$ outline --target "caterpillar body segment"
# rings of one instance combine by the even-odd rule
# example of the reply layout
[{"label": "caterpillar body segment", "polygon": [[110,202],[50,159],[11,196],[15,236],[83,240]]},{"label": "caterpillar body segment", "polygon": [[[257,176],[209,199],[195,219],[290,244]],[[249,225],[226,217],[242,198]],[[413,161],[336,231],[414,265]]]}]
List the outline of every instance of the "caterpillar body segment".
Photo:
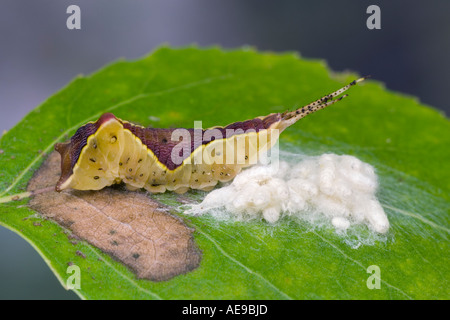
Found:
[{"label": "caterpillar body segment", "polygon": [[261,155],[273,147],[282,131],[302,118],[339,101],[347,95],[334,99],[334,98],[365,78],[361,78],[338,90],[294,111],[273,114],[231,124],[225,127],[213,127],[209,129],[176,129],[146,128],[120,119],[109,113],[105,113],[95,122],[90,122],[79,128],[69,142],[55,144],[55,148],[61,155],[61,175],[56,187],[56,192],[69,188],[81,190],[99,190],[110,185],[123,182],[131,190],[143,188],[153,193],[159,193],[167,190],[183,193],[190,189],[211,190],[217,183],[231,180],[244,168],[257,163]]}]

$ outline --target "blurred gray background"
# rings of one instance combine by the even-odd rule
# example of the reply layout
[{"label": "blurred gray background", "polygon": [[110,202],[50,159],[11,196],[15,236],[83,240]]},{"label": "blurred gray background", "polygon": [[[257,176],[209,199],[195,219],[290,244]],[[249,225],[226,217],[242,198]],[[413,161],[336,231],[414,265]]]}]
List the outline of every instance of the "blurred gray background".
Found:
[{"label": "blurred gray background", "polygon": [[[162,44],[181,46],[195,43],[201,46],[219,45],[225,48],[234,48],[249,44],[260,50],[280,51],[299,51],[303,57],[325,59],[333,71],[353,70],[362,75],[370,74],[373,78],[384,82],[389,89],[416,96],[424,103],[435,107],[448,114],[450,110],[447,94],[449,89],[450,58],[450,0],[410,1],[318,0],[314,1],[210,0],[92,0],[79,1],[45,0],[0,0],[0,133],[11,128],[31,110],[64,86],[79,73],[88,74],[121,57],[132,59],[139,58]],[[0,227],[0,299],[78,299],[74,293],[64,290],[41,258],[26,241],[7,229]],[[66,9],[71,3],[81,7],[81,30],[68,30]],[[367,6],[377,4],[381,10],[381,30],[367,30]]]}]

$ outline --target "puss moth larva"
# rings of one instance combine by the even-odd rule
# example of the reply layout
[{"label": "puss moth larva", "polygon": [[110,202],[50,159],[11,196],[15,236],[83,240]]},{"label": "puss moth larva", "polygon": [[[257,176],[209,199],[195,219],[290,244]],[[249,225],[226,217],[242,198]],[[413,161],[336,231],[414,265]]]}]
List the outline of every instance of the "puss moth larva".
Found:
[{"label": "puss moth larva", "polygon": [[161,193],[167,190],[183,193],[191,189],[210,190],[220,181],[225,182],[231,180],[244,168],[257,163],[261,153],[267,151],[274,145],[282,131],[304,117],[339,101],[347,96],[336,97],[357,83],[363,81],[366,77],[354,81],[340,89],[296,110],[270,114],[241,122],[232,123],[224,127],[215,127],[208,129],[182,129],[146,128],[120,119],[109,113],[105,113],[95,122],[90,122],[79,128],[68,142],[55,144],[55,149],[61,154],[61,175],[56,187],[56,192],[69,188],[81,190],[98,190],[116,183],[124,182],[129,190],[143,188],[153,193]]}]

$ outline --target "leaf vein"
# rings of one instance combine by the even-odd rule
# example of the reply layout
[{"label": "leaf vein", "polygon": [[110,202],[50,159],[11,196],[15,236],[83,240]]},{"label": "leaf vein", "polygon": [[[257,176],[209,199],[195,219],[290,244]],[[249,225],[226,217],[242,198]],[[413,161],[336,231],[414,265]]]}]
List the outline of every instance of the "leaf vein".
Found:
[{"label": "leaf vein", "polygon": [[437,224],[425,218],[419,214],[418,214],[404,210],[394,207],[385,204],[381,205],[385,208],[390,209],[399,213],[419,220],[429,225],[434,228],[439,229],[448,233],[450,232],[450,230],[443,226]]},{"label": "leaf vein", "polygon": [[241,267],[249,273],[259,278],[275,291],[287,299],[292,300],[293,298],[288,295],[277,287],[263,276],[255,271],[251,269],[233,257],[224,250],[211,236],[202,230],[196,225],[194,225],[197,231],[207,238],[225,257],[236,264]]},{"label": "leaf vein", "polygon": [[[346,254],[336,246],[314,231],[312,231],[316,236],[333,248],[346,258],[363,269],[365,272],[368,268],[365,268],[363,264],[356,260]],[[381,278],[380,280],[382,282],[389,287],[399,292],[409,299],[412,300],[414,299],[400,289],[390,284]]]}]

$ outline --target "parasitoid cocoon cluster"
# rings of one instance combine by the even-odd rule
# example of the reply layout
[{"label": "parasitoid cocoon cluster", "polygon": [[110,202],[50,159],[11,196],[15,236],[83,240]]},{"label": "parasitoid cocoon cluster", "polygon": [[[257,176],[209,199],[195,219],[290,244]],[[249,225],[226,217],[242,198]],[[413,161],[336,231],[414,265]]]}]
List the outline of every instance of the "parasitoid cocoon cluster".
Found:
[{"label": "parasitoid cocoon cluster", "polygon": [[318,157],[309,157],[295,164],[290,164],[282,160],[276,164],[254,166],[239,173],[233,181],[228,185],[210,192],[201,203],[193,205],[185,213],[192,214],[200,214],[222,210],[241,220],[257,218],[262,218],[271,223],[275,223],[283,216],[292,216],[311,221],[324,220],[329,220],[337,231],[344,231],[352,225],[359,224],[365,224],[373,231],[383,234],[389,230],[389,221],[382,207],[376,197],[378,181],[373,167],[352,156],[346,155],[325,154]]}]

